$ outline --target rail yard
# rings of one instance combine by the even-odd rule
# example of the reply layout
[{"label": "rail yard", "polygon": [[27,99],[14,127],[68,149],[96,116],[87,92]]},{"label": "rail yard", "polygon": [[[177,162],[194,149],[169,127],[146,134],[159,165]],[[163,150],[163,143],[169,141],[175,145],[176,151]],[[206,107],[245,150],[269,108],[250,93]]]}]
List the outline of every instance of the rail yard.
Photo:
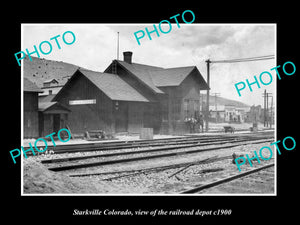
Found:
[{"label": "rail yard", "polygon": [[[29,162],[33,160],[50,173],[60,176],[67,177],[70,182],[84,183],[87,190],[89,185],[97,187],[91,192],[79,188],[75,193],[103,194],[220,194],[274,194],[275,184],[275,165],[274,154],[270,160],[259,163],[254,161],[252,168],[248,163],[240,173],[233,159],[233,154],[248,154],[274,141],[274,130],[253,132],[206,134],[197,134],[159,139],[145,140],[98,142],[83,144],[67,144],[49,148],[52,154],[44,154],[29,157]],[[54,186],[49,193],[60,193]],[[24,188],[24,193],[33,193],[29,188]],[[42,188],[40,193],[45,193]]]}]

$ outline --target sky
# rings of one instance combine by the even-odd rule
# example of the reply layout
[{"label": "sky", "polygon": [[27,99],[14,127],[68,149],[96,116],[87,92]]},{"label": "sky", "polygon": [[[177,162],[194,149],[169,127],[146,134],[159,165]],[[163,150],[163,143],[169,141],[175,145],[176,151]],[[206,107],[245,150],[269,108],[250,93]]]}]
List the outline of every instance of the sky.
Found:
[{"label": "sky", "polygon": [[[207,75],[206,60],[225,60],[270,55],[276,55],[276,24],[188,24],[180,23],[180,28],[173,22],[171,32],[164,34],[159,31],[159,38],[155,33],[151,33],[152,41],[148,38],[147,33],[138,46],[134,33],[142,29],[146,34],[145,28],[147,27],[149,31],[153,30],[153,24],[147,24],[22,24],[21,51],[34,51],[34,44],[37,48],[42,41],[49,41],[52,45],[52,52],[47,55],[40,54],[41,58],[71,63],[87,69],[103,72],[113,60],[117,58],[117,32],[119,32],[119,59],[123,61],[123,51],[133,51],[132,62],[167,68],[189,66],[196,66],[206,81]],[[221,97],[237,100],[250,105],[263,105],[263,99],[262,95],[265,89],[275,97],[276,78],[275,71],[269,70],[277,65],[275,59],[268,60],[236,63],[212,63],[210,67],[210,93],[219,93]],[[266,85],[261,84],[259,89],[256,84],[252,85],[253,90],[251,93],[248,87],[241,91],[242,97],[238,95],[235,84],[239,82],[246,82],[247,78],[251,84],[254,80],[254,76],[258,78],[263,71],[269,71],[273,76],[272,84]],[[72,31],[77,39],[72,45],[66,45],[62,39],[62,35],[67,31]],[[58,49],[55,40],[49,39],[61,35],[57,38],[62,49]],[[265,83],[269,82],[269,77],[265,74],[262,78]],[[161,30],[168,31],[169,25],[163,25]],[[66,35],[66,41],[72,41],[71,35]],[[47,53],[47,44],[42,46]]]}]

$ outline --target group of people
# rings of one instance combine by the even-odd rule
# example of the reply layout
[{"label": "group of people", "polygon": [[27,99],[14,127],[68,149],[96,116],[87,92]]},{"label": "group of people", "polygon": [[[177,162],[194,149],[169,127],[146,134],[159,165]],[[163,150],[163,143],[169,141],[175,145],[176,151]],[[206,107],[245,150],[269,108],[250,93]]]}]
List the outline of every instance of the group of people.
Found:
[{"label": "group of people", "polygon": [[202,114],[197,114],[195,113],[194,117],[189,117],[185,118],[185,121],[188,125],[190,129],[190,133],[194,133],[200,131],[198,132],[203,132],[203,127],[204,123],[203,116]]}]

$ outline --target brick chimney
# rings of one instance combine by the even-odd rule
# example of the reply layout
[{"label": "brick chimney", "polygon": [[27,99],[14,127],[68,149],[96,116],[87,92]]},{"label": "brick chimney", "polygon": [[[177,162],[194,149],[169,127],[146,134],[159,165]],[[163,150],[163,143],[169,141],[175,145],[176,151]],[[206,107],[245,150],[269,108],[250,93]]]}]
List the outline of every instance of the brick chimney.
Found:
[{"label": "brick chimney", "polygon": [[132,54],[134,54],[130,51],[125,51],[127,52],[123,52],[124,60],[126,62],[130,64],[132,63]]}]

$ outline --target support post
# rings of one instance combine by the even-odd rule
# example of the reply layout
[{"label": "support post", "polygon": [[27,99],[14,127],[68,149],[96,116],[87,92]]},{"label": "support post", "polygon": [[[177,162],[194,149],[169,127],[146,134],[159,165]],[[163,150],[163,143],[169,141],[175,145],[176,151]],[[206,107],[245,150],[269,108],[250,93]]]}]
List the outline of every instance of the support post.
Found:
[{"label": "support post", "polygon": [[211,61],[209,59],[205,61],[207,64],[207,81],[208,87],[207,94],[206,107],[205,122],[206,122],[205,125],[205,129],[207,133],[209,129],[209,95],[210,83],[209,85],[210,81],[210,65]]}]

